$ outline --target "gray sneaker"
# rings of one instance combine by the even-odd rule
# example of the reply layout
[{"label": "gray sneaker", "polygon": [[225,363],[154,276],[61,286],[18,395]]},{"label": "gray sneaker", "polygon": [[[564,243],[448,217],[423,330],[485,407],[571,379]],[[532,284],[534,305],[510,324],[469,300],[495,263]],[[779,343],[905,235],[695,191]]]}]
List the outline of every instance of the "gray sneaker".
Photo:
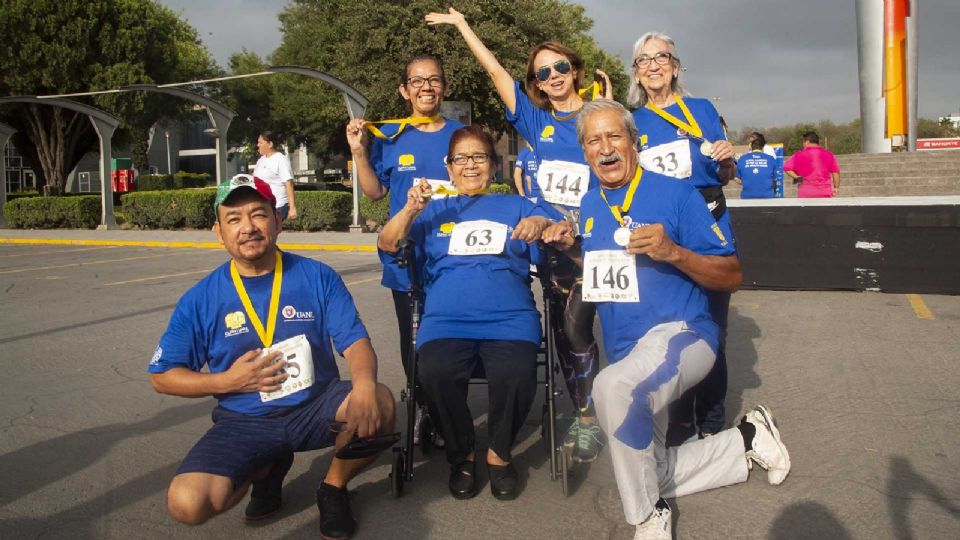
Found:
[{"label": "gray sneaker", "polygon": [[589,463],[596,460],[601,450],[606,445],[606,437],[599,425],[590,423],[582,423],[578,421],[574,424],[578,425],[576,443],[573,449],[572,456],[572,460],[577,463]]},{"label": "gray sneaker", "polygon": [[647,519],[636,526],[634,540],[672,540],[672,520],[671,511],[665,500],[661,498],[657,503],[653,511]]}]

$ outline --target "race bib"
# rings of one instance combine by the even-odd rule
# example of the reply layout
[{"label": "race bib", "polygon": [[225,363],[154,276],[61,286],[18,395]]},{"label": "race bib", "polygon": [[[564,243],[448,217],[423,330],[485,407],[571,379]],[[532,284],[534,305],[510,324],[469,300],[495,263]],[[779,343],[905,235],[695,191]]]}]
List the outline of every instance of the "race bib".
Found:
[{"label": "race bib", "polygon": [[692,174],[692,164],[690,150],[690,142],[686,139],[682,139],[673,142],[659,145],[640,152],[640,163],[643,169],[679,179],[689,178]]},{"label": "race bib", "polygon": [[505,247],[507,228],[505,224],[484,220],[475,220],[456,224],[451,234],[448,250],[448,255],[489,255],[502,253]]},{"label": "race bib", "polygon": [[636,257],[623,250],[599,250],[585,252],[582,292],[582,300],[588,302],[639,302],[639,295],[636,272]]},{"label": "race bib", "polygon": [[588,165],[564,161],[547,160],[542,162],[539,167],[536,180],[542,192],[543,199],[550,203],[573,207],[579,207],[582,198],[588,189],[590,170]]},{"label": "race bib", "polygon": [[[458,194],[457,190],[451,181],[447,180],[437,180],[424,178],[428,183],[432,190],[431,200],[441,199]],[[415,184],[419,183],[420,179],[416,179]]]},{"label": "race bib", "polygon": [[281,351],[283,355],[280,360],[286,362],[286,366],[283,371],[287,374],[287,378],[282,384],[279,390],[272,392],[260,392],[260,402],[267,402],[278,399],[310,387],[314,384],[314,368],[310,345],[305,336],[302,334],[283,341],[263,350],[261,356],[274,351]]}]

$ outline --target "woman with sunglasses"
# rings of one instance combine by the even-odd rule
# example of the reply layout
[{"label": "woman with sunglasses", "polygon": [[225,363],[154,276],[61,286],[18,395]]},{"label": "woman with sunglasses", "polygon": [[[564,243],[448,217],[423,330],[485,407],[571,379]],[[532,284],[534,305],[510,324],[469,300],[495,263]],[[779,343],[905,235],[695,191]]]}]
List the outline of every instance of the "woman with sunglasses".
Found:
[{"label": "woman with sunglasses", "polygon": [[477,125],[457,129],[450,140],[447,169],[459,195],[432,201],[432,187],[423,180],[409,190],[405,206],[386,224],[377,242],[380,249],[395,254],[399,240],[409,237],[417,248],[427,296],[418,337],[418,372],[432,419],[444,438],[447,458],[451,468],[448,488],[453,498],[466,499],[476,495],[476,461],[473,419],[466,400],[469,380],[478,365],[482,365],[488,384],[489,405],[487,461],[492,494],[499,499],[513,499],[518,495],[518,475],[511,462],[511,449],[533,403],[536,389],[536,357],[541,338],[540,318],[530,286],[529,265],[543,231],[551,224],[545,209],[518,195],[487,194],[498,164],[492,137]]},{"label": "woman with sunglasses", "polygon": [[[668,35],[649,31],[635,42],[633,54],[633,74],[627,99],[630,104],[638,107],[633,113],[639,132],[640,163],[644,169],[691,182],[699,190],[719,227],[717,233],[734,243],[734,234],[721,187],[737,174],[733,148],[727,140],[721,117],[708,99],[690,97],[685,91],[681,79],[681,64],[674,41]],[[670,429],[682,431],[681,439],[693,434],[693,423],[697,425],[701,438],[724,430],[725,416],[724,405],[727,383],[727,367],[725,355],[726,328],[731,293],[708,291],[711,315],[721,329],[716,361],[711,371],[704,380],[670,406]]]},{"label": "woman with sunglasses", "polygon": [[[444,159],[451,136],[462,124],[457,121],[440,117],[440,107],[447,88],[443,64],[440,58],[426,53],[410,58],[402,71],[398,90],[410,110],[410,118],[390,125],[395,127],[386,134],[375,128],[369,130],[377,136],[368,152],[368,126],[374,124],[363,119],[354,119],[346,126],[346,135],[357,170],[360,189],[370,200],[378,200],[390,194],[389,216],[393,217],[404,207],[407,191],[420,179],[426,179],[435,186],[448,184],[448,174]],[[410,285],[406,269],[400,268],[393,253],[379,252],[383,266],[382,285],[391,289],[399,328],[401,359],[405,373],[410,374],[409,342],[411,337],[411,309],[408,293]],[[419,434],[419,424],[422,414],[418,414],[415,434]],[[443,445],[441,440],[433,440],[436,445]]]},{"label": "woman with sunglasses", "polygon": [[[532,145],[538,160],[537,182],[543,199],[576,227],[579,221],[580,200],[587,191],[596,186],[576,136],[575,117],[585,101],[580,96],[584,73],[583,62],[575,52],[561,44],[548,41],[535,46],[529,54],[523,87],[510,75],[469,26],[462,13],[450,8],[448,13],[431,13],[426,16],[428,25],[449,24],[457,28],[471,51],[489,75],[506,108],[506,116],[523,138]],[[581,300],[582,269],[565,256],[560,256],[557,267],[553,269],[553,278],[566,298],[552,298],[557,316],[550,326],[557,329],[559,357],[568,389],[578,416],[564,440],[565,445],[572,448],[572,459],[576,462],[590,462],[596,459],[604,443],[604,436],[597,423],[595,410],[590,395],[594,378],[599,370],[598,348],[593,334],[594,306]],[[609,77],[599,69],[595,72],[603,82],[603,98],[613,98]]]}]

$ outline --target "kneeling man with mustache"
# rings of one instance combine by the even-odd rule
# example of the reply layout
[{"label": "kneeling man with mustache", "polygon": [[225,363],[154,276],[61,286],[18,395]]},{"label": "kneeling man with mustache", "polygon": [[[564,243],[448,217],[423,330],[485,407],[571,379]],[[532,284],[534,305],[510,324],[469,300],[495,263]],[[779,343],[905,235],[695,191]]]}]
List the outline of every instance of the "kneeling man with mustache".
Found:
[{"label": "kneeling man with mustache", "polygon": [[664,447],[669,404],[706,376],[715,360],[719,329],[709,313],[706,290],[735,291],[742,281],[739,261],[696,189],[687,182],[643,170],[638,164],[637,147],[638,131],[630,113],[620,103],[600,99],[584,105],[577,117],[577,136],[600,187],[588,192],[581,201],[580,238],[566,221],[546,229],[542,240],[578,259],[583,266],[583,300],[597,303],[609,365],[597,376],[592,392],[601,426],[609,438],[614,470],[627,522],[636,526],[636,538],[672,538],[671,512],[666,499],[746,481],[752,461],[767,470],[770,484],[781,484],[790,470],[790,459],[768,407],[760,405],[747,413],[737,427],[673,448]]}]

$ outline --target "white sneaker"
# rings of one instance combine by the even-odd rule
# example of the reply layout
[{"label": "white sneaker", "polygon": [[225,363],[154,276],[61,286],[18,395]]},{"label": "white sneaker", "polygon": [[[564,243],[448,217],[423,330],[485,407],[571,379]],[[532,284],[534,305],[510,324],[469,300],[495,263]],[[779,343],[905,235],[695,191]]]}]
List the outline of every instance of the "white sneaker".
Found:
[{"label": "white sneaker", "polygon": [[654,510],[646,520],[636,526],[634,540],[672,540],[672,524],[671,511],[669,506],[662,497],[657,503]]},{"label": "white sneaker", "polygon": [[782,483],[790,471],[791,465],[789,454],[781,439],[780,434],[770,410],[762,405],[759,405],[745,415],[745,420],[753,425],[756,431],[752,444],[752,449],[746,452],[746,457],[768,471],[768,484],[777,485]]}]

